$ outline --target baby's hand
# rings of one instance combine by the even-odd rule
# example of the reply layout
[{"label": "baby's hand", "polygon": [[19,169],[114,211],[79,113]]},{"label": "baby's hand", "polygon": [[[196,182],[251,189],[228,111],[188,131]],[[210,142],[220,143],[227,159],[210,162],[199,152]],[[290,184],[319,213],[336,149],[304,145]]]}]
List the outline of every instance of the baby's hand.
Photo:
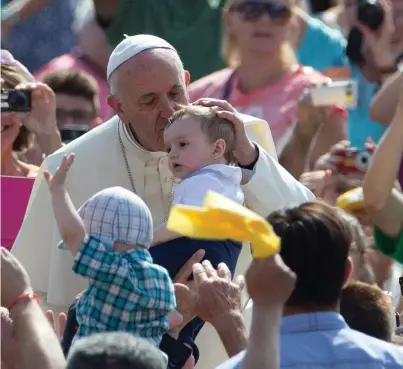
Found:
[{"label": "baby's hand", "polygon": [[60,165],[56,170],[55,174],[53,176],[47,169],[44,173],[44,176],[48,184],[49,188],[51,192],[55,191],[55,190],[63,188],[66,180],[67,174],[71,166],[74,162],[75,158],[75,154],[74,153],[64,157]]}]

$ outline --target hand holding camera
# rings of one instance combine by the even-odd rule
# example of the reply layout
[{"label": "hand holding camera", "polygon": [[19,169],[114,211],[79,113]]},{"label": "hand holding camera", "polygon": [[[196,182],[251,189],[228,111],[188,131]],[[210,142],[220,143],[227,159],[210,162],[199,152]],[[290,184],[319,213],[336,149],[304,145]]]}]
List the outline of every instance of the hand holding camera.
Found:
[{"label": "hand holding camera", "polygon": [[14,90],[1,89],[1,109],[2,113],[9,113],[20,117],[23,125],[36,135],[48,135],[52,134],[57,130],[56,117],[56,100],[55,95],[51,88],[45,84],[36,82],[19,84]]},{"label": "hand holding camera", "polygon": [[23,121],[23,124],[32,132],[37,135],[44,135],[51,134],[57,129],[56,118],[56,99],[55,94],[51,88],[45,84],[41,83],[29,83],[25,84],[19,85],[16,88],[17,91],[27,91],[31,92],[31,110]]},{"label": "hand holding camera", "polygon": [[[313,84],[311,88],[307,88],[302,94],[298,104],[297,117],[297,124],[296,128],[300,137],[307,141],[311,141],[318,131],[320,127],[326,118],[327,108],[326,106],[315,106],[312,96],[311,91],[320,86]],[[322,84],[323,87],[327,84]],[[329,79],[329,83],[331,82]]]},{"label": "hand holding camera", "polygon": [[[354,64],[363,65],[371,61],[380,70],[387,70],[392,69],[395,65],[396,57],[393,53],[391,47],[391,42],[395,29],[392,6],[389,0],[359,0],[357,4],[357,24],[352,28],[348,37],[347,55]],[[366,60],[368,57],[367,52],[372,60]],[[367,53],[362,49],[365,45]]]}]

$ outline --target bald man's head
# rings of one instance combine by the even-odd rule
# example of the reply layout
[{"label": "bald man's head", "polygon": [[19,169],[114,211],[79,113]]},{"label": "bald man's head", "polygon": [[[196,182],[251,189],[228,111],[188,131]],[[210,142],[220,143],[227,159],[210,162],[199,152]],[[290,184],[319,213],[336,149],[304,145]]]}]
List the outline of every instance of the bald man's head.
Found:
[{"label": "bald man's head", "polygon": [[185,71],[182,63],[176,51],[169,49],[161,49],[146,50],[129,59],[120,65],[111,75],[109,79],[111,94],[108,99],[108,103],[115,111],[122,121],[130,127],[133,134],[140,144],[150,151],[160,151],[164,150],[163,137],[163,132],[169,118],[180,106],[188,103],[188,95],[186,89],[190,79],[189,73]]}]

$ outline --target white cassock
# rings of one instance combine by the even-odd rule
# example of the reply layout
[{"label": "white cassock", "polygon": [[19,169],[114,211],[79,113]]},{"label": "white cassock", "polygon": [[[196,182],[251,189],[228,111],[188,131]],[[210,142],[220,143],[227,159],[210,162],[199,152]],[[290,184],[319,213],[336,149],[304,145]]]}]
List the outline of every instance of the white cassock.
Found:
[{"label": "white cassock", "polygon": [[[86,281],[72,272],[73,259],[69,252],[57,249],[56,245],[61,240],[52,210],[50,194],[43,176],[44,169],[54,172],[65,154],[76,153],[76,160],[70,171],[66,186],[75,206],[79,207],[83,202],[97,192],[108,187],[119,186],[132,190],[127,168],[122,153],[121,142],[125,150],[137,193],[146,203],[151,211],[155,225],[161,224],[168,214],[173,180],[172,175],[168,167],[167,154],[162,152],[148,152],[140,147],[117,116],[57,151],[45,160],[35,181],[24,222],[13,247],[12,252],[26,268],[30,276],[35,291],[47,292],[47,303],[66,309],[71,304],[75,296],[87,287]],[[278,163],[270,131],[266,122],[249,116],[242,116],[251,139],[259,144],[259,158],[247,184],[242,186],[246,204],[250,209],[263,216],[289,205],[294,205],[314,199],[310,191],[297,181]],[[207,323],[196,340],[201,353],[198,368],[212,368],[227,359],[217,334]],[[244,247],[237,266],[237,274],[244,273],[251,260],[249,247]]]}]

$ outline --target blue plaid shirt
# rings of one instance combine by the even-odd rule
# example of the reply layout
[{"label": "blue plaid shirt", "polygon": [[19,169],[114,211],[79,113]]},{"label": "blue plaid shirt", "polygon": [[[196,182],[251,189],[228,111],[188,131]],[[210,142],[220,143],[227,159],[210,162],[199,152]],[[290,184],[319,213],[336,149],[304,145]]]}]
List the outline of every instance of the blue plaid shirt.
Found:
[{"label": "blue plaid shirt", "polygon": [[164,268],[154,264],[151,256],[147,249],[137,248],[124,252],[107,251],[106,247],[97,239],[87,235],[76,256],[73,266],[73,271],[78,274],[89,279],[89,287],[82,295],[77,304],[77,319],[79,327],[74,340],[97,332],[118,331],[126,331],[150,340],[154,344],[159,345],[162,335],[168,331],[167,314],[174,309],[176,305],[173,282]]}]

